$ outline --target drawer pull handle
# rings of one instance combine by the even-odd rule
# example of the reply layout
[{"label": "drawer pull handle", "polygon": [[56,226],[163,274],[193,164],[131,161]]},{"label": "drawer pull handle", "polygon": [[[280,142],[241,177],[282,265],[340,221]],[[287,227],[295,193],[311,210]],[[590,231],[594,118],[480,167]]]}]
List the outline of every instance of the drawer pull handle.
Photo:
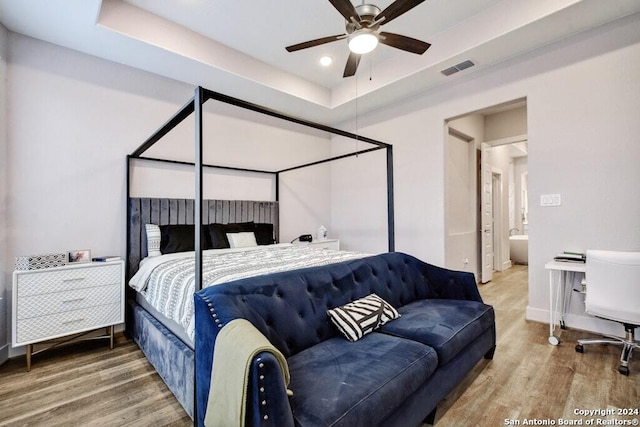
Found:
[{"label": "drawer pull handle", "polygon": [[85,277],[77,277],[75,278],[71,278],[63,279],[63,282],[80,281],[85,280]]},{"label": "drawer pull handle", "polygon": [[81,301],[85,299],[85,297],[79,297],[77,298],[69,299],[61,301],[64,303],[69,303]]},{"label": "drawer pull handle", "polygon": [[83,317],[78,319],[76,319],[65,321],[62,322],[63,325],[84,321]]}]

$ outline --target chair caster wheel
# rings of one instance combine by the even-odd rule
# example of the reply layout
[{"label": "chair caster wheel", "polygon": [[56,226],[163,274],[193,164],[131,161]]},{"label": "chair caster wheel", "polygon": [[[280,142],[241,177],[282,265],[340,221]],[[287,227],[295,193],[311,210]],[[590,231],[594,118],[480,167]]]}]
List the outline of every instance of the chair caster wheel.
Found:
[{"label": "chair caster wheel", "polygon": [[551,336],[549,336],[548,340],[549,344],[556,346],[560,344],[560,339],[557,337],[553,335]]},{"label": "chair caster wheel", "polygon": [[629,376],[629,368],[626,366],[619,366],[618,370],[620,374],[627,376]]},{"label": "chair caster wheel", "polygon": [[575,346],[575,351],[579,353],[584,353],[584,349],[583,345],[578,344],[578,345]]}]

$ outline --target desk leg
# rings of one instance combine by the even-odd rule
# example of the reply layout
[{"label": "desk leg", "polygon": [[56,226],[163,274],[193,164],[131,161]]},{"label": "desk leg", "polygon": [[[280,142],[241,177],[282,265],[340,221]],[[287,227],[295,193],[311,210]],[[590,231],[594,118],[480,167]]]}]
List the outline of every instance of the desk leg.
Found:
[{"label": "desk leg", "polygon": [[26,352],[26,356],[27,372],[30,372],[31,368],[31,361],[33,350],[33,344],[28,344],[27,347]]},{"label": "desk leg", "polygon": [[549,329],[549,333],[548,342],[552,345],[558,345],[560,342],[559,338],[554,335],[555,323],[554,316],[555,312],[554,301],[554,271],[549,269]]},{"label": "desk leg", "polygon": [[566,329],[565,318],[567,299],[567,283],[571,283],[573,279],[574,273],[566,271],[567,272],[563,272],[562,279],[560,282],[561,290],[561,298],[560,315],[560,319],[559,323],[561,329]]}]

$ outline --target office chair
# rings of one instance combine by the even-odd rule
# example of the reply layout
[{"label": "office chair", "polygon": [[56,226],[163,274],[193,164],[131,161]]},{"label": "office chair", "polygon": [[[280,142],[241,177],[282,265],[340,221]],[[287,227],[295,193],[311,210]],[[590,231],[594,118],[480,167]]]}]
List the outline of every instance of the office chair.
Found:
[{"label": "office chair", "polygon": [[586,312],[594,316],[622,323],[626,331],[625,338],[611,337],[606,337],[602,339],[578,339],[575,350],[581,353],[585,352],[583,346],[589,344],[611,344],[623,346],[618,371],[624,375],[629,375],[628,363],[634,348],[640,349],[640,342],[635,340],[634,331],[640,324],[640,252],[630,252],[595,250],[588,250],[586,257],[586,293],[585,302]]}]

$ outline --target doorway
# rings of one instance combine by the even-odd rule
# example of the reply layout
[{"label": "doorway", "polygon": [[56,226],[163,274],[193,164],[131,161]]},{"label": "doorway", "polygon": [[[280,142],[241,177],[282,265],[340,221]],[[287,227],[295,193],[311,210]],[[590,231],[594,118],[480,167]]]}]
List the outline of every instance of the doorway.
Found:
[{"label": "doorway", "polygon": [[[518,235],[519,240],[526,240],[528,232],[528,195],[526,187],[528,177],[527,162],[528,148],[526,98],[514,101],[450,119],[445,122],[448,134],[463,135],[475,159],[469,162],[466,152],[461,151],[459,142],[457,148],[448,137],[446,145],[446,172],[445,263],[449,268],[473,271],[478,282],[490,282],[494,271],[502,271],[511,267],[512,263],[510,244],[510,236]],[[472,237],[461,239],[460,232],[454,225],[460,224],[460,206],[473,206]],[[475,191],[461,191],[456,182],[461,177],[473,177]],[[471,168],[464,173],[459,172],[467,167]],[[517,264],[526,264],[521,259]]]}]

